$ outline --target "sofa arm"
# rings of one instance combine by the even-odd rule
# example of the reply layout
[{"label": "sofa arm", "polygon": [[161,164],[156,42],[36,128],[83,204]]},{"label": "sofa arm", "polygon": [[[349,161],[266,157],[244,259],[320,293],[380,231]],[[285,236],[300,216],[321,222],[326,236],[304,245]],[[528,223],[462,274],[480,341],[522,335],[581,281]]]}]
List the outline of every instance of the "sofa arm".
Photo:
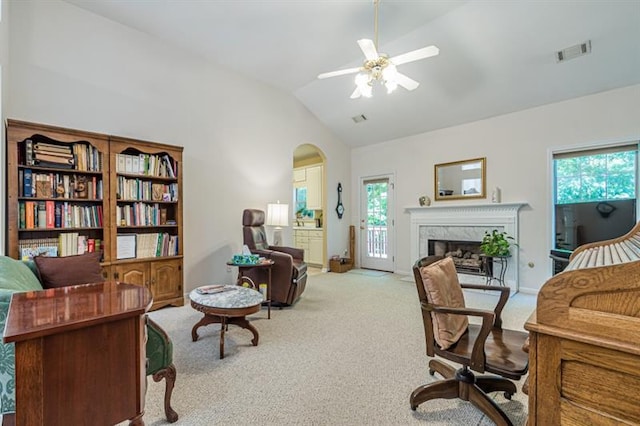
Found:
[{"label": "sofa arm", "polygon": [[[0,342],[0,414],[15,412],[15,343],[4,343]],[[8,313],[9,305],[14,291],[2,289],[0,289],[0,330],[4,330]]]}]

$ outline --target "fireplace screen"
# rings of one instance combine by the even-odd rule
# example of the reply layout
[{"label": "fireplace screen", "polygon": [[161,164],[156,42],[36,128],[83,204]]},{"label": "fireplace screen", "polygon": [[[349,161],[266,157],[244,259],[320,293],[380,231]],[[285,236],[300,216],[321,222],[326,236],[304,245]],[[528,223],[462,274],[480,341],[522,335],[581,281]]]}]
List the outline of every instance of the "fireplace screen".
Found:
[{"label": "fireplace screen", "polygon": [[438,240],[429,240],[428,245],[428,254],[449,257],[453,259],[457,272],[476,275],[492,276],[492,262],[487,262],[480,249],[480,242],[474,241]]}]

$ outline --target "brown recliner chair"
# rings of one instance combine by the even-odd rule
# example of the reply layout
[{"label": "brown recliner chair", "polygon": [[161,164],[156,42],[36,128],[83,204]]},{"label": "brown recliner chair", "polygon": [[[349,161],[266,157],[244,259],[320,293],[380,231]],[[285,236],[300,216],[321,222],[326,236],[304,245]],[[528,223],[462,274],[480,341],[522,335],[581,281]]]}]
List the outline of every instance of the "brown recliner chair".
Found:
[{"label": "brown recliner chair", "polygon": [[[243,234],[244,244],[248,246],[252,253],[271,259],[276,263],[272,268],[272,279],[271,298],[272,304],[279,306],[289,306],[296,302],[303,292],[305,288],[307,277],[307,266],[303,259],[305,250],[291,247],[272,246],[268,244],[264,227],[265,215],[264,211],[256,209],[245,209],[243,213]],[[256,268],[249,271],[244,275],[250,276],[257,283],[267,282],[266,272],[261,268]]]}]

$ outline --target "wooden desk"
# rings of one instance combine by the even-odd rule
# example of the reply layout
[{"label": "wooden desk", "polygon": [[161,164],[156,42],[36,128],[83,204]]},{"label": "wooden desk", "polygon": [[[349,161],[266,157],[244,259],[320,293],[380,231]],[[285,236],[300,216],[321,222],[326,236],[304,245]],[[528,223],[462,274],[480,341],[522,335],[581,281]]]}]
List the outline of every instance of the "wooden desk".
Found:
[{"label": "wooden desk", "polygon": [[530,332],[528,393],[529,397],[528,425],[532,426],[579,425],[623,425],[640,424],[640,311],[640,222],[629,233],[617,239],[584,245],[574,251],[565,270],[550,278],[541,288],[537,298],[536,310],[524,326]]},{"label": "wooden desk", "polygon": [[144,410],[145,386],[146,340],[144,315],[151,305],[152,300],[149,291],[144,287],[114,282],[105,282],[14,294],[11,301],[4,336],[4,343],[15,342],[16,409],[15,422],[18,426],[55,425],[112,425],[129,419],[131,425],[144,425],[142,418]]}]

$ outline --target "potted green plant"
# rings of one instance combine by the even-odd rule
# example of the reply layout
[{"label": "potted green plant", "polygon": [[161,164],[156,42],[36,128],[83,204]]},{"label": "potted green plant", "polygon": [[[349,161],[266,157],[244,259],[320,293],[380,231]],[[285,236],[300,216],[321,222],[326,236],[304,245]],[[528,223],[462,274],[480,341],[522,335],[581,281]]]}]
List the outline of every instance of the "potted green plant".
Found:
[{"label": "potted green plant", "polygon": [[510,256],[510,245],[517,246],[517,243],[513,242],[515,240],[505,232],[500,232],[495,229],[490,233],[486,231],[480,246],[481,251],[487,256],[493,257],[500,256]]}]

